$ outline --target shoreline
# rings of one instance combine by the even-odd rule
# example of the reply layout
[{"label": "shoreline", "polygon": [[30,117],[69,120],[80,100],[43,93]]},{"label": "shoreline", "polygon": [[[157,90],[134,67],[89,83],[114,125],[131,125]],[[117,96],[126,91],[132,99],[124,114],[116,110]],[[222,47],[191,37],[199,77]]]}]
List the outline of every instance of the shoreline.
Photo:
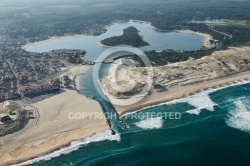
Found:
[{"label": "shoreline", "polygon": [[[43,156],[52,153],[57,150],[68,146],[71,142],[84,139],[94,135],[97,133],[102,133],[110,129],[106,120],[102,118],[94,119],[87,117],[83,119],[70,119],[69,114],[72,113],[82,112],[91,113],[96,112],[103,114],[100,104],[96,101],[88,98],[83,95],[77,93],[76,89],[63,89],[64,92],[26,106],[26,109],[31,106],[39,110],[39,119],[30,119],[29,123],[25,127],[25,128],[15,133],[1,137],[0,148],[1,146],[0,155],[1,165],[5,165],[9,164],[18,163]],[[91,66],[74,66],[60,76],[68,75],[70,79],[73,79],[75,75],[81,74],[87,72]],[[79,86],[81,83],[75,83]],[[80,79],[74,81],[80,81]]]},{"label": "shoreline", "polygon": [[[207,49],[210,49],[214,47],[215,45],[210,43],[209,40],[213,40],[213,38],[210,34],[200,33],[202,32],[197,32],[190,30],[165,30],[159,29],[153,26],[151,22],[136,20],[128,20],[131,21],[139,23],[144,23],[148,25],[153,29],[157,31],[166,32],[170,32],[185,33],[199,35],[203,37],[203,45],[201,45]],[[27,51],[27,47],[37,44],[45,42],[52,40],[63,39],[75,37],[83,37],[91,35],[89,34],[71,34],[73,35],[55,36],[49,37],[49,38],[44,40],[33,42],[28,42],[20,47],[26,51]],[[97,41],[96,44],[102,47],[109,48],[117,48],[132,47],[130,46],[125,45],[115,46],[108,46],[103,44],[99,41]],[[126,22],[126,21],[115,21],[105,26],[105,28],[107,28],[111,26],[112,24]]]},{"label": "shoreline", "polygon": [[[250,83],[250,71],[246,71],[248,72],[244,72],[240,73],[230,76],[234,81],[230,84],[232,85],[225,85],[229,83],[220,83],[221,87],[213,87],[216,85],[211,86],[212,89],[207,88],[209,89],[208,90],[202,91],[189,96],[182,96],[179,98],[173,98],[169,100],[164,100],[155,102],[151,102],[147,104],[138,106],[139,107],[130,108],[129,110],[125,111],[121,114],[119,115],[122,117],[127,115],[125,114],[129,114],[141,111],[149,107],[156,107],[163,104],[177,100],[184,99],[191,96],[202,93],[210,91],[217,91],[226,88],[239,85],[241,84],[245,84]],[[97,130],[97,132],[93,132],[92,135],[85,135],[84,137],[79,135],[78,134],[79,137],[66,142],[64,141],[63,143],[56,146],[51,149],[44,151],[39,154],[38,153],[36,157],[28,157],[18,160],[12,160],[11,162],[1,163],[4,164],[12,164],[21,163],[22,165],[22,161],[26,161],[30,160],[35,159],[38,157],[45,156],[51,153],[64,148],[70,146],[72,142],[83,139],[87,137],[90,137],[96,134],[97,133],[104,132],[102,131],[98,132]],[[53,137],[51,137],[44,142],[43,143],[48,142],[46,141],[50,142],[52,138],[53,142],[54,142],[54,139],[59,139],[57,138],[65,137],[65,135],[72,135],[76,132],[81,131],[81,129],[77,129],[77,130],[68,131],[63,133],[61,133]],[[235,76],[236,78],[240,76],[239,80],[234,80]],[[243,79],[244,77],[246,82],[247,81],[248,82],[243,83]],[[227,77],[226,77],[222,79],[227,79],[229,78]],[[246,79],[246,76],[248,76],[248,79]],[[238,82],[235,84],[233,83]],[[213,81],[215,80],[210,80]]]},{"label": "shoreline", "polygon": [[136,48],[131,46],[127,45],[123,45],[113,46],[108,46],[103,44],[99,41],[95,43],[97,44],[96,45],[107,48]]},{"label": "shoreline", "polygon": [[[200,59],[191,59],[187,61],[171,64],[165,66],[159,67],[155,67],[154,70],[162,75],[162,77],[156,76],[155,80],[157,84],[161,84],[161,79],[163,79],[167,76],[166,71],[170,76],[178,73],[182,73],[185,75],[183,79],[178,79],[171,81],[167,84],[163,82],[163,86],[167,86],[167,90],[163,91],[158,91],[154,87],[151,91],[150,95],[148,95],[140,101],[135,104],[127,106],[117,105],[113,105],[121,117],[124,113],[131,112],[141,110],[142,108],[163,103],[194,95],[201,92],[206,91],[210,89],[218,89],[218,88],[231,86],[239,82],[249,81],[250,77],[249,64],[242,64],[241,61],[245,59],[249,59],[250,47],[232,47],[227,50],[219,51],[214,52],[212,55],[204,57]],[[227,68],[222,66],[220,61],[225,62],[229,67]],[[230,72],[233,68],[235,72]],[[108,98],[112,101],[112,97]],[[236,63],[235,59],[239,60]],[[195,66],[198,68],[193,68]],[[236,56],[239,54],[240,56]]]},{"label": "shoreline", "polygon": [[[25,50],[26,51],[27,51],[26,47],[32,46],[32,45],[40,43],[49,41],[50,40],[55,40],[63,38],[79,37],[92,36],[96,36],[94,35],[93,35],[89,33],[90,34],[86,33],[81,33],[83,34],[69,34],[61,36],[52,36],[48,37],[48,39],[38,41],[32,42],[28,42],[23,45],[21,45],[21,48]],[[114,20],[116,21],[113,21],[110,23],[104,26],[107,29],[109,27],[113,24],[118,23],[122,23],[127,21]],[[28,52],[30,52],[29,50]]]},{"label": "shoreline", "polygon": [[61,39],[65,39],[73,37],[78,37],[87,36],[87,34],[72,34],[72,35],[56,36],[49,37],[48,39],[38,41],[32,42],[28,42],[21,46],[22,49],[28,52],[31,52],[26,49],[26,48],[30,46],[32,46],[36,44],[38,44],[49,41],[54,40]]},{"label": "shoreline", "polygon": [[[28,157],[17,160],[13,160],[10,162],[2,163],[0,164],[9,165],[17,165],[22,164],[31,160],[33,160],[37,159],[41,157],[44,157],[53,153],[54,152],[61,150],[63,150],[65,148],[70,148],[72,142],[82,140],[88,138],[90,138],[94,136],[98,133],[99,133],[106,132],[103,130],[100,129],[100,132],[99,131],[91,133],[93,134],[91,135],[84,135],[80,136],[77,138],[75,138],[56,146],[48,150],[42,152],[33,157]],[[78,130],[74,130],[59,134],[60,135],[55,136],[55,137],[56,140],[59,137],[65,137],[67,135],[76,135],[74,134],[78,131],[80,131],[80,129]],[[48,144],[51,138],[55,139],[52,137],[48,139],[42,143],[47,143],[46,141],[48,140]],[[107,131],[111,131],[112,130],[107,129],[109,130],[105,130]]]},{"label": "shoreline", "polygon": [[203,37],[203,47],[207,48],[205,49],[210,49],[215,47],[215,44],[210,43],[210,40],[214,40],[212,36],[209,34],[198,32],[193,31],[188,29],[178,30],[165,30],[159,29],[154,26],[153,26],[151,22],[147,22],[145,21],[144,23],[148,24],[151,28],[157,31],[164,32],[171,32],[171,31],[179,33],[186,33],[190,34],[199,35]]},{"label": "shoreline", "polygon": [[[29,144],[25,144],[20,148],[14,150],[16,150],[23,153],[29,150],[33,150],[34,148],[34,144],[36,144],[35,146],[40,143],[43,144],[43,145],[48,143],[48,144],[52,143],[49,141],[56,142],[55,139],[56,140],[60,140],[61,141],[57,141],[58,145],[55,146],[55,145],[50,148],[46,147],[47,148],[43,147],[41,152],[36,154],[35,157],[32,157],[33,154],[27,155],[26,158],[24,156],[22,159],[12,160],[10,160],[15,162],[7,162],[3,164],[16,163],[26,160],[37,158],[37,156],[39,156],[49,154],[55,151],[64,147],[68,147],[69,146],[71,142],[85,138],[96,133],[98,133],[110,128],[104,125],[101,127],[94,127],[95,130],[91,130],[88,134],[84,133],[78,133],[83,131],[81,130],[79,126],[75,129],[70,130],[59,133],[59,134],[48,137],[44,136],[42,141],[38,141],[39,143],[33,141],[28,149]],[[144,108],[148,106],[154,106],[154,104],[161,104],[168,101],[172,101],[176,99],[174,97],[173,99],[155,102],[154,101],[150,102],[145,105],[141,105],[138,107],[129,108],[129,109],[124,111],[124,113],[120,114],[120,113],[115,106],[117,112],[121,117],[125,114],[134,110],[140,111],[143,110],[139,108]],[[82,87],[81,86],[79,82],[81,73],[74,71],[70,67],[69,72],[73,73],[74,81],[75,89],[78,90]],[[48,40],[54,40],[60,38],[80,36],[86,36],[85,34],[81,34],[79,35],[69,35],[56,37],[56,36],[46,40],[40,41],[37,42],[24,45],[28,47],[28,46],[39,43],[40,42],[45,42]],[[179,30],[181,31],[176,31],[176,32],[196,34],[203,36],[205,39],[204,44],[205,46],[205,42],[210,40],[209,36],[206,36],[210,34],[204,34],[197,32],[196,32],[189,30]],[[104,45],[100,42],[96,42],[96,44],[101,46],[110,48],[114,47],[118,48],[129,47],[127,46],[108,46]],[[50,97],[50,98],[44,100],[50,100],[50,101],[54,99],[54,97]],[[64,139],[60,139],[61,137],[65,138],[66,137],[71,139],[66,140]],[[79,65],[72,68],[80,69]],[[153,26],[148,22],[144,22],[148,24],[153,28]],[[0,151],[0,160],[3,156]],[[44,101],[39,101],[38,103],[44,103]],[[4,158],[8,158],[8,156],[4,156]],[[67,72],[62,73],[65,75],[68,71]],[[184,97],[182,95],[179,99]],[[105,122],[101,122],[103,123],[107,123],[106,120]],[[154,27],[154,29],[160,30],[158,29]],[[70,137],[71,135],[73,136],[74,134],[74,137]],[[63,94],[65,95],[69,94],[65,92],[67,94]],[[84,97],[83,95],[80,96]],[[43,150],[46,149],[46,151]],[[4,161],[4,159],[1,160]],[[27,51],[25,48],[24,49]],[[46,137],[47,139],[44,138]]]},{"label": "shoreline", "polygon": [[210,34],[200,33],[202,32],[197,32],[190,30],[176,30],[176,32],[182,33],[186,33],[190,34],[199,35],[203,37],[203,47],[207,48],[205,49],[210,49],[215,47],[215,44],[210,43],[210,40],[214,40],[212,36]]},{"label": "shoreline", "polygon": [[121,139],[119,134],[115,134],[115,135],[112,134],[112,130],[105,130],[107,131],[97,133],[93,133],[92,135],[81,138],[74,140],[63,146],[60,146],[52,151],[50,151],[37,157],[29,158],[23,161],[24,160],[19,161],[15,161],[12,163],[8,163],[8,165],[10,164],[14,166],[19,166],[28,165],[49,159],[49,160],[59,156],[73,152],[86,145],[90,143],[98,142],[106,140],[113,141],[118,141],[119,143],[120,139]]},{"label": "shoreline", "polygon": [[[210,34],[200,33],[202,32],[197,32],[190,30],[165,30],[159,29],[153,26],[152,23],[144,21],[136,20],[130,20],[132,21],[140,23],[144,23],[147,24],[153,29],[157,31],[166,32],[171,32],[184,33],[198,35],[203,37],[202,46],[203,47],[205,47],[205,49],[211,49],[215,47],[215,44],[210,43],[210,40],[214,40],[212,36]],[[117,48],[132,47],[132,46],[123,45],[117,46],[110,46],[104,45],[104,44],[100,42],[102,41],[97,41],[96,44],[103,47],[108,48]]]},{"label": "shoreline", "polygon": [[155,103],[154,104],[142,107],[138,110],[128,111],[121,114],[120,116],[123,117],[129,114],[137,113],[138,112],[143,111],[148,108],[158,107],[159,106],[167,104],[167,105],[173,103],[178,102],[178,100],[184,100],[197,95],[204,93],[210,94],[211,93],[216,92],[220,90],[226,89],[231,87],[243,85],[248,84],[250,84],[250,77],[249,80],[245,80],[233,81],[238,83],[232,83],[229,85],[222,84],[221,86],[218,86],[214,88],[204,88],[206,89],[199,91],[201,92],[194,92],[192,95],[178,98],[170,100],[167,100],[163,102]]},{"label": "shoreline", "polygon": [[[250,71],[246,71],[240,73],[229,76],[223,78],[219,78],[212,80],[204,82],[206,83],[202,83],[191,85],[188,86],[190,87],[181,87],[183,88],[178,87],[173,89],[172,90],[169,94],[165,94],[169,92],[164,93],[164,98],[162,98],[162,95],[159,95],[152,93],[153,98],[158,97],[158,100],[154,101],[153,100],[149,101],[144,101],[139,104],[136,105],[138,106],[133,106],[129,108],[117,106],[115,106],[118,112],[121,117],[126,116],[126,114],[136,113],[137,112],[142,111],[147,108],[150,107],[156,107],[163,104],[168,103],[170,103],[174,101],[183,99],[194,96],[195,95],[212,91],[212,92],[231,87],[250,83]],[[178,90],[184,93],[178,93],[180,94],[176,95],[176,90]]]}]

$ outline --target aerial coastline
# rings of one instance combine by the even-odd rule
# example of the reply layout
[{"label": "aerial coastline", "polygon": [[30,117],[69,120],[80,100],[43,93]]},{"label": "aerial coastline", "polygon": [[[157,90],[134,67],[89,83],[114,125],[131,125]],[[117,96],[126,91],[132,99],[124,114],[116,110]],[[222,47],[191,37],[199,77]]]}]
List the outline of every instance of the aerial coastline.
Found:
[{"label": "aerial coastline", "polygon": [[194,1],[190,0],[148,0],[144,1],[128,0],[62,0],[2,0],[0,14],[0,166],[10,165],[15,166],[56,166],[67,165],[78,166],[82,165],[95,166],[134,166],[161,165],[165,163],[176,166],[181,166],[191,163],[195,165],[250,165],[249,155],[250,139],[250,0],[237,1],[231,0]]},{"label": "aerial coastline", "polygon": [[[59,148],[69,145],[69,143],[75,140],[81,139],[85,137],[90,136],[95,133],[103,132],[110,129],[107,124],[106,120],[98,122],[102,125],[95,125],[84,132],[82,129],[78,129],[77,124],[75,129],[64,131],[55,135],[49,137],[45,136],[42,140],[36,141],[30,144],[25,144],[20,148],[14,150],[8,144],[4,147],[7,147],[5,153],[1,155],[2,161],[7,161],[3,164],[10,163],[16,163],[30,159],[54,151]],[[122,116],[127,113],[128,113],[140,110],[145,107],[155,105],[166,102],[200,93],[209,89],[215,89],[221,87],[225,87],[229,86],[238,82],[249,81],[250,76],[250,72],[247,71],[222,78],[219,78],[201,83],[179,87],[174,88],[166,92],[159,92],[153,93],[147,97],[135,106],[131,106],[125,107],[115,106],[117,112]],[[60,104],[56,106],[57,101],[61,101],[62,97],[66,99],[68,102],[73,101],[78,105],[76,101],[81,97],[77,95],[75,91],[66,91],[61,94],[54,96],[44,100],[37,103],[31,104],[40,110],[43,110],[45,106],[50,106],[52,101],[54,106],[58,108],[54,109],[52,110],[60,110]],[[80,88],[79,83],[82,74],[89,70],[91,66],[83,66],[79,65],[72,68],[62,75],[68,74],[73,79],[76,75],[75,83],[79,89]],[[22,133],[13,134],[15,135],[21,134],[26,136],[19,136],[27,139],[26,132],[22,130]],[[31,147],[33,153],[24,153],[24,151],[28,151]],[[57,142],[57,144],[50,144],[52,140]],[[36,129],[36,132],[41,132],[41,135],[45,133],[38,130],[40,129]],[[102,110],[99,106],[98,110],[102,112]],[[247,48],[236,48],[239,49],[249,49]],[[84,98],[82,95],[81,104]],[[11,149],[14,151],[6,152]],[[9,139],[14,136],[8,136]],[[15,158],[14,156],[8,154],[15,154]],[[70,108],[75,107],[77,106],[70,106]],[[27,132],[31,132],[30,128]],[[18,153],[22,151],[22,155]],[[33,145],[40,145],[36,147]],[[45,151],[40,149],[46,149]],[[86,104],[83,105],[86,107]],[[78,111],[82,111],[81,109]]]},{"label": "aerial coastline", "polygon": [[[166,94],[167,93],[163,94],[157,93],[159,94],[151,94],[150,98],[149,96],[144,100],[143,100],[134,106],[130,106],[126,107],[115,106],[116,109],[120,116],[123,116],[129,113],[134,113],[139,111],[143,111],[145,108],[149,107],[153,107],[166,103],[174,101],[179,99],[183,99],[189,97],[191,97],[197,94],[204,93],[212,91],[216,91],[222,89],[233,86],[238,86],[238,85],[250,83],[250,72],[244,72],[242,73],[236,74],[228,77],[216,79],[214,80],[208,81],[205,83],[196,84],[196,85],[173,89]],[[157,100],[152,99],[157,97]]]},{"label": "aerial coastline", "polygon": [[[121,116],[129,112],[137,111],[144,107],[150,106],[181,98],[201,92],[203,90],[211,88],[215,88],[219,86],[224,86],[231,83],[236,80],[248,79],[250,75],[248,71],[247,73],[243,73],[236,75],[230,79],[226,78],[216,79],[209,81],[205,83],[197,84],[186,86],[174,88],[165,93],[160,92],[160,93],[157,92],[152,94],[139,103],[135,106],[121,107],[115,105],[116,110]],[[108,125],[103,125],[102,127],[98,126],[93,126],[93,130],[91,129],[92,132],[86,132],[76,137],[75,136],[63,141],[58,141],[58,145],[49,147],[46,146],[47,151],[41,151],[37,152],[37,155],[33,155],[36,153],[29,154],[25,154],[28,155],[24,157],[25,153],[15,160],[15,159],[5,156],[9,153],[7,153],[2,157],[6,157],[6,160],[9,158],[13,161],[17,161],[17,162],[29,159],[39,155],[54,151],[60,147],[68,145],[72,141],[86,137],[91,135],[97,132],[103,132],[109,129]],[[74,82],[76,90],[80,90],[80,84],[79,82],[82,74],[84,74],[91,66],[79,65],[73,67],[62,75],[68,75],[71,79],[75,78]],[[67,100],[69,103],[72,99],[72,102],[77,100],[79,98],[72,94],[77,92],[66,91],[62,94],[46,99],[43,101],[33,104],[38,108],[40,107],[36,105],[42,105],[41,110],[46,105],[52,105],[48,103],[53,102],[54,105],[56,101],[62,100],[56,98],[62,96],[67,96]],[[68,138],[68,134],[63,133],[63,135],[58,136],[49,138],[54,139],[58,139],[58,137],[64,137]],[[82,130],[75,129],[71,131],[69,135],[75,135],[72,133],[77,133]],[[192,31],[183,31],[186,33],[197,33]],[[211,40],[211,36],[206,36],[206,40]],[[57,108],[52,110],[59,110],[59,104]],[[105,119],[102,123],[105,124],[107,123]],[[96,43],[102,46],[105,46],[100,43]],[[45,143],[47,140],[41,141]],[[102,112],[102,109],[97,109]],[[16,155],[17,154],[15,149],[14,151]],[[82,95],[81,98],[85,98]],[[165,94],[168,93],[168,95]],[[157,101],[154,100],[157,99]],[[119,47],[121,46],[116,46]],[[74,107],[76,106],[71,106]],[[36,148],[39,149],[41,148]]]},{"label": "aerial coastline", "polygon": [[[2,138],[3,144],[0,153],[1,165],[16,163],[37,157],[54,151],[62,147],[67,146],[73,141],[85,138],[95,134],[104,132],[110,129],[105,119],[96,119],[88,117],[84,119],[72,120],[67,116],[71,112],[75,113],[80,112],[92,113],[91,112],[102,114],[102,109],[98,102],[91,99],[89,99],[73,90],[65,90],[59,94],[31,104],[24,107],[27,108],[35,107],[39,112],[40,116],[38,121],[34,120],[30,120],[29,124],[22,130],[11,135],[8,135]],[[70,69],[61,76],[68,75],[71,79],[76,75],[82,74],[89,70],[90,66],[83,66],[79,65]],[[78,78],[76,81],[80,81]]]},{"label": "aerial coastline", "polygon": [[[87,72],[91,66],[83,65],[75,65],[66,72],[64,72],[61,76],[67,75],[70,79],[74,81],[75,89],[73,90],[65,90],[60,94],[32,104],[31,105],[37,108],[41,115],[41,119],[39,123],[47,123],[51,125],[45,126],[43,124],[39,124],[33,129],[30,123],[23,131],[10,135],[5,138],[11,140],[11,141],[4,145],[6,147],[0,157],[4,164],[16,163],[49,153],[61,147],[69,145],[72,141],[84,138],[92,135],[96,133],[104,132],[110,129],[106,120],[100,119],[96,121],[92,121],[75,123],[71,123],[67,117],[67,113],[73,109],[71,108],[78,108],[73,111],[80,111],[84,108],[91,112],[96,111],[102,113],[102,109],[98,103],[81,95],[76,93],[81,89],[80,81],[81,79],[81,75]],[[237,81],[242,81],[247,80],[250,76],[250,72],[242,72],[240,73],[236,73],[231,76],[225,76],[222,78],[213,78],[199,83],[195,83],[188,85],[174,87],[165,92],[154,92],[149,96],[148,96],[140,102],[135,105],[124,107],[113,105],[120,116],[122,116],[127,113],[140,110],[145,107],[154,105],[196,94],[211,88],[215,89],[219,87],[229,86]],[[215,46],[209,41],[213,40],[211,35],[189,30],[178,30],[176,32],[193,34],[203,36],[203,46],[207,49],[213,48]],[[59,114],[53,116],[62,116],[65,118],[54,119],[50,116],[46,115],[46,110],[52,110]],[[97,41],[96,44],[106,48],[121,47],[129,47],[124,45],[116,46],[107,46]],[[17,136],[21,138],[18,141],[28,140],[28,144],[24,143],[21,145],[15,142],[16,140],[12,138]],[[57,125],[57,128],[53,128],[51,131],[51,135],[48,135],[45,130],[41,130],[42,129]],[[29,139],[27,138],[33,134],[39,135],[38,139]],[[151,25],[151,23],[147,23],[154,29],[159,30]],[[71,36],[63,36],[61,38],[73,37]],[[67,129],[66,125],[73,125]],[[239,49],[250,49],[248,48],[236,48]],[[60,102],[64,100],[66,104]],[[14,141],[15,146],[11,145]],[[74,103],[74,105],[70,105],[69,103]],[[50,40],[57,38],[52,37]],[[64,126],[62,130],[60,126]],[[172,63],[168,66],[174,65]],[[30,135],[27,134],[28,131]],[[19,148],[14,149],[19,146]],[[29,44],[25,46],[31,45]]]},{"label": "aerial coastline", "polygon": [[[250,47],[241,47],[237,48],[230,48],[224,51],[216,51],[212,55],[195,60],[191,59],[187,61],[154,68],[155,72],[159,75],[154,77],[155,84],[162,87],[161,91],[155,87],[152,89],[150,95],[145,96],[141,101],[133,105],[125,106],[114,105],[116,110],[121,116],[126,113],[135,111],[145,107],[166,102],[178,99],[196,94],[205,91],[209,89],[215,89],[219,87],[225,87],[230,86],[235,83],[240,82],[248,81],[250,77],[249,68],[248,64],[242,64],[241,60],[242,61],[247,61],[248,56]],[[101,81],[101,85],[106,94],[111,101],[117,99],[122,98],[122,95],[118,94],[112,90],[112,86],[109,85],[110,81],[108,77]],[[144,71],[142,67],[142,69],[134,70],[133,69],[131,73],[127,68],[128,73],[119,73],[122,75],[128,75],[132,73],[132,78],[139,78],[137,73],[137,77],[135,74],[136,70],[139,74]],[[178,78],[171,80],[166,79],[168,76],[172,77],[177,74],[182,75],[182,78]],[[236,55],[241,55],[241,57],[237,57]],[[238,62],[235,61],[236,58]],[[142,80],[138,80],[139,82]]]}]

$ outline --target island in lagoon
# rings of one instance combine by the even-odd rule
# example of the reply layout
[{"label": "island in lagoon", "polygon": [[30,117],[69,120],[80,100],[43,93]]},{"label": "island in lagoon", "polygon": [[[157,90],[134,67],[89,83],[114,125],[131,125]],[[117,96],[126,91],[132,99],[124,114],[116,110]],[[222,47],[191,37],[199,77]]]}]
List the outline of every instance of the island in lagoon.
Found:
[{"label": "island in lagoon", "polygon": [[116,36],[105,39],[100,42],[102,44],[106,46],[113,46],[126,45],[136,47],[141,47],[149,45],[149,44],[141,38],[143,37],[139,35],[139,32],[135,27],[131,26],[132,27],[128,27],[123,30],[123,34],[120,36]]}]

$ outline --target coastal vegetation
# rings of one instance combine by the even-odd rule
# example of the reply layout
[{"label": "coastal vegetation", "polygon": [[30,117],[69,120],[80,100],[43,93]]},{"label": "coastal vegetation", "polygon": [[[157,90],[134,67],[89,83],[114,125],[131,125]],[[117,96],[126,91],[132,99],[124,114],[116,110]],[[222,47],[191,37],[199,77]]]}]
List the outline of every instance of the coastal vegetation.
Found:
[{"label": "coastal vegetation", "polygon": [[228,34],[232,35],[232,39],[227,40],[223,40],[221,41],[222,49],[226,49],[231,46],[232,47],[241,46],[245,46],[250,45],[250,27],[246,25],[232,25],[227,26],[215,26],[214,29]]},{"label": "coastal vegetation", "polygon": [[[5,135],[13,133],[19,131],[25,127],[28,123],[29,119],[27,110],[23,109],[20,105],[12,101],[6,101],[2,103],[0,103],[0,116],[1,120],[0,125],[0,137]],[[4,121],[3,119],[4,116]]]},{"label": "coastal vegetation", "polygon": [[[154,51],[156,50],[150,51],[146,51],[145,53],[151,62],[153,66],[162,66],[166,65],[170,63],[173,63],[185,61],[192,58],[194,59],[198,59],[211,54],[214,50],[214,49],[203,50],[193,51],[187,51],[181,52],[183,51],[177,51],[169,49],[168,50],[164,50],[160,52]],[[116,59],[124,58],[125,57],[130,58],[138,62],[139,62],[139,66],[143,67],[144,65],[143,61],[137,56],[136,56],[132,54],[128,55],[124,55],[113,59]]]},{"label": "coastal vegetation", "polygon": [[101,41],[101,43],[107,46],[127,45],[135,47],[142,47],[148,45],[150,45],[141,38],[143,37],[139,35],[139,31],[134,27],[132,26],[127,28],[126,27],[123,31],[123,34],[121,36],[117,36],[108,38]]}]

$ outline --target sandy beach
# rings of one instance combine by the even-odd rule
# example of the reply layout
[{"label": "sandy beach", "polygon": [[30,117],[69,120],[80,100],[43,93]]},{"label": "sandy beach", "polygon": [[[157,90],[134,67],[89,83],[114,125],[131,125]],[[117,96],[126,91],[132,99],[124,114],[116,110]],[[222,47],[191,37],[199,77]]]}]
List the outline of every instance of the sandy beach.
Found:
[{"label": "sandy beach", "polygon": [[170,89],[166,92],[161,93],[157,92],[154,91],[150,96],[148,96],[141,101],[133,105],[124,107],[119,106],[115,106],[116,110],[119,114],[121,116],[127,113],[137,111],[145,107],[151,106],[171,101],[189,96],[191,96],[206,90],[211,89],[215,89],[221,87],[226,87],[236,83],[237,82],[249,81],[250,79],[250,71],[246,72],[245,72],[231,76],[228,77],[215,79],[210,81],[205,81],[207,82],[192,85],[184,86],[178,86]]},{"label": "sandy beach", "polygon": [[[15,163],[37,157],[51,152],[61,147],[69,145],[70,142],[91,136],[96,133],[104,132],[110,129],[105,118],[94,118],[88,117],[77,119],[71,119],[69,115],[74,115],[77,113],[94,113],[103,114],[102,108],[97,102],[77,93],[80,87],[80,83],[81,76],[92,66],[81,65],[77,66],[73,66],[60,76],[68,75],[71,80],[74,80],[74,88],[70,89],[64,89],[62,93],[37,102],[27,106],[27,108],[36,108],[38,117],[35,119],[30,120],[29,124],[21,131],[5,136],[0,139],[0,165]],[[190,96],[210,88],[216,88],[229,85],[238,82],[250,79],[250,71],[245,70],[248,66],[239,61],[245,59],[250,60],[248,56],[250,51],[249,47],[243,48],[232,48],[226,51],[214,52],[213,55],[196,60],[187,60],[189,61],[167,65],[164,69],[156,68],[157,73],[166,74],[161,78],[157,78],[159,85],[160,79],[164,79],[164,85],[169,86],[166,91],[159,92],[153,88],[151,94],[146,96],[143,100],[133,105],[125,106],[113,105],[120,116],[128,112],[136,111],[144,107],[150,106],[185,97]],[[204,37],[204,46],[211,49],[214,45],[209,42],[213,39],[211,35],[201,33],[188,30],[177,31],[177,32],[201,35]],[[184,71],[186,72],[190,70],[192,72],[184,74],[187,76],[186,80],[174,81],[165,79],[169,76],[165,73],[172,74],[171,78]],[[232,74],[219,77],[222,72],[232,71],[239,71]],[[98,42],[96,44],[105,47],[110,47]],[[140,74],[136,78],[144,79]],[[204,75],[208,75],[206,79],[202,79]],[[126,71],[120,71],[127,75]],[[183,82],[188,82],[185,86]],[[119,47],[128,47],[126,46],[116,46]],[[240,60],[239,55],[243,57]],[[175,70],[177,72],[170,73]],[[194,82],[198,80],[202,82]],[[245,69],[241,71],[238,69]],[[229,61],[231,56],[231,61]],[[173,87],[170,83],[174,85]]]},{"label": "sandy beach", "polygon": [[213,40],[213,37],[211,35],[203,33],[193,31],[189,30],[179,30],[175,32],[186,33],[193,34],[202,36],[203,38],[203,46],[207,49],[215,48],[214,47],[215,45],[211,43],[210,44],[210,40]]},{"label": "sandy beach", "polygon": [[[38,111],[39,118],[31,119],[27,126],[22,130],[16,133],[2,137],[0,144],[0,165],[6,165],[12,163],[16,163],[46,154],[55,150],[61,147],[69,145],[70,142],[84,138],[93,135],[93,134],[103,132],[110,129],[105,118],[95,118],[88,116],[78,119],[74,116],[77,112],[84,113],[97,113],[102,115],[102,109],[98,102],[87,98],[84,96],[79,94],[74,90],[70,90],[64,89],[62,93],[27,106],[27,109],[32,108],[36,108]],[[89,66],[75,66],[62,75],[68,75],[71,79],[77,74],[85,73],[89,68]]]},{"label": "sandy beach", "polygon": [[92,66],[84,65],[77,65],[79,66],[74,66],[72,67],[62,74],[59,76],[61,77],[65,75],[66,75],[70,78],[69,79],[73,80],[74,87],[76,90],[80,90],[80,82],[82,75],[84,75],[86,71],[88,71],[91,67]]},{"label": "sandy beach", "polygon": [[[192,34],[199,35],[203,37],[203,45],[206,49],[210,49],[214,47],[215,45],[211,43],[210,44],[210,40],[213,40],[213,37],[211,35],[199,32],[197,32],[190,30],[175,30],[175,32],[183,33],[187,33]],[[159,29],[155,27],[150,23],[147,22],[147,24],[149,24],[151,28],[156,30],[159,31],[166,32],[170,32],[169,30],[165,30]]]},{"label": "sandy beach", "polygon": [[[151,93],[135,104],[126,106],[118,105],[114,106],[117,112],[121,115],[125,114],[124,113],[136,111],[144,107],[150,106],[158,104],[193,95],[209,89],[214,89],[220,87],[224,87],[228,86],[237,82],[242,82],[250,79],[250,73],[249,69],[250,67],[248,63],[244,63],[242,62],[250,60],[249,56],[250,54],[250,47],[232,47],[227,50],[215,51],[212,55],[204,57],[200,59],[191,59],[187,61],[171,64],[164,66],[158,67],[154,67],[154,85],[151,90]],[[106,93],[110,100],[114,99],[114,104],[116,99],[122,97],[121,93],[116,93],[109,84],[109,78],[106,77],[105,81],[102,81],[102,85],[103,89]],[[130,73],[133,78],[138,82],[142,78],[146,79],[147,75],[143,74],[143,68],[138,68],[137,70],[131,69]],[[160,91],[154,86],[157,85],[161,87]],[[181,77],[176,77],[177,75],[181,75]]]}]

